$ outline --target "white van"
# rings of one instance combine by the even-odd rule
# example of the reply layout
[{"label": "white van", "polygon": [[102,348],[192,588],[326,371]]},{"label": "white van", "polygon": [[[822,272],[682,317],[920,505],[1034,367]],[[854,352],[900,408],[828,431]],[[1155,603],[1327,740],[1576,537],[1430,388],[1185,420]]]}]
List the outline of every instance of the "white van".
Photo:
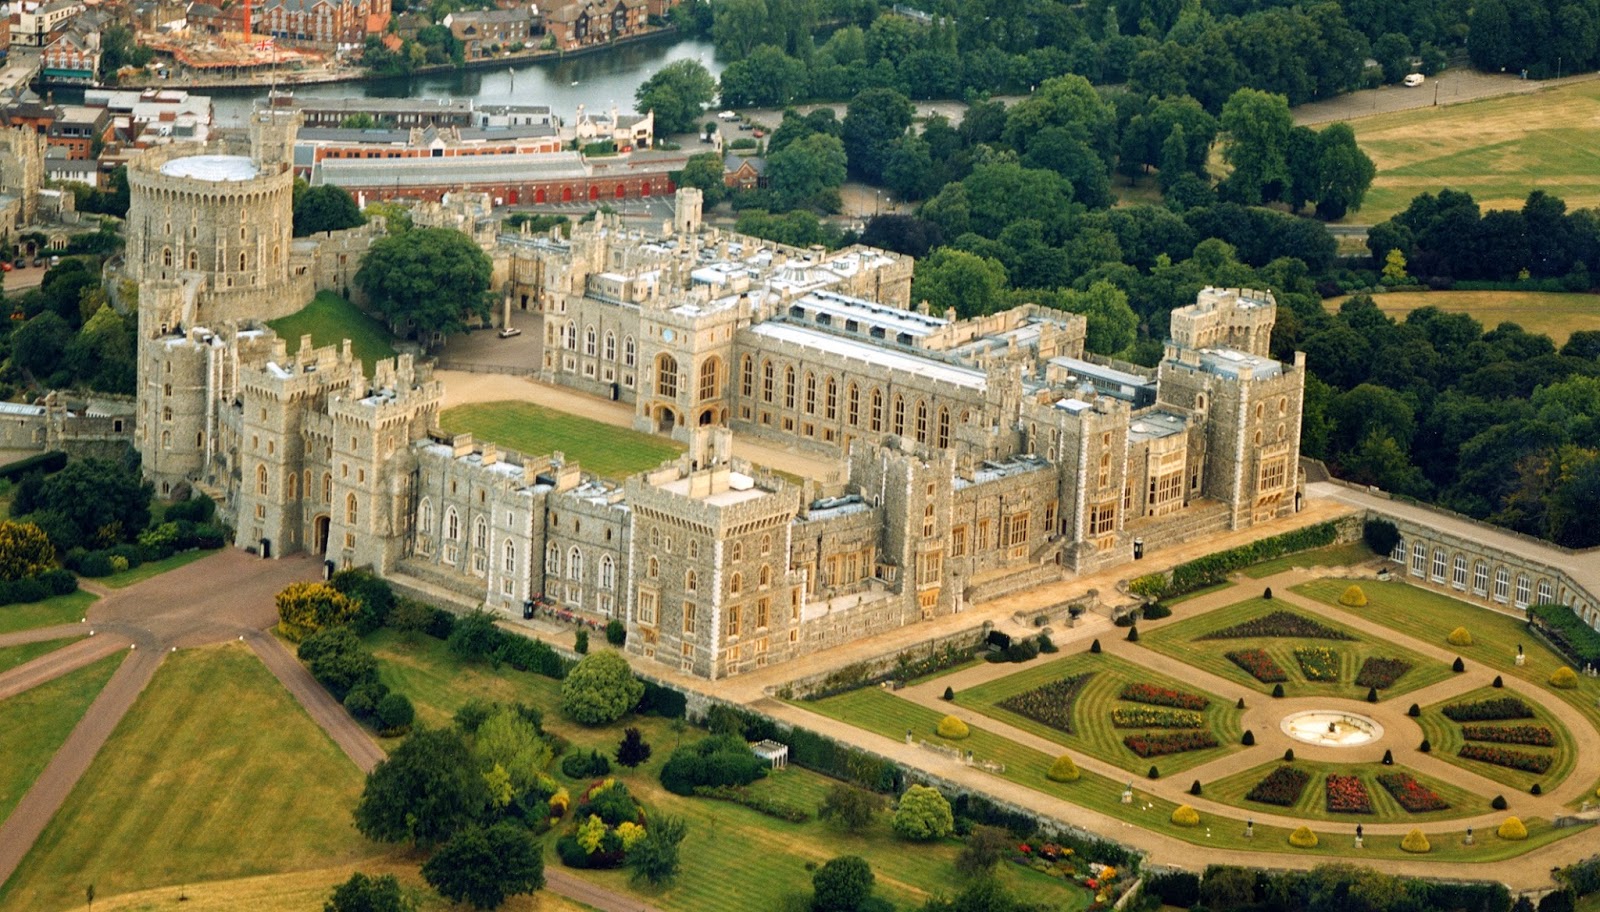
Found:
[{"label": "white van", "polygon": [[1413,73],[1405,77],[1403,84],[1407,87],[1419,87],[1424,83],[1425,79],[1424,75],[1419,73]]}]

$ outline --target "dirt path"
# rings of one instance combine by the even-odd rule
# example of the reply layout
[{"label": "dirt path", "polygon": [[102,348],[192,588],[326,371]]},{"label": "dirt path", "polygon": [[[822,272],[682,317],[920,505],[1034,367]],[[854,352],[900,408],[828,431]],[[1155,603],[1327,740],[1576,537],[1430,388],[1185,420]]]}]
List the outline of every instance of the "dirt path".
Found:
[{"label": "dirt path", "polygon": [[127,635],[120,636],[108,631],[101,635],[87,637],[0,674],[0,700],[6,699],[75,670],[113,653],[127,649],[130,641]]},{"label": "dirt path", "polygon": [[386,755],[371,737],[309,672],[284,644],[269,632],[255,631],[244,636],[247,644],[311,717],[363,773],[370,773]]}]

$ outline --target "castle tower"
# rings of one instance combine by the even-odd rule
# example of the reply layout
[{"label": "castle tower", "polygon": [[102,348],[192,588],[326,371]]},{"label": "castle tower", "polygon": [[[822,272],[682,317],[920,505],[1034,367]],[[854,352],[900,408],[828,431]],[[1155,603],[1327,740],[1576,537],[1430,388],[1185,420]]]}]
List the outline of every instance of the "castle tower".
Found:
[{"label": "castle tower", "polygon": [[303,115],[298,108],[281,107],[268,104],[259,106],[252,112],[249,124],[249,133],[252,159],[259,167],[266,169],[276,165],[292,166],[294,147],[299,127],[303,121]]},{"label": "castle tower", "polygon": [[701,189],[690,187],[678,188],[675,196],[674,233],[686,236],[697,234],[702,226],[703,195]]}]

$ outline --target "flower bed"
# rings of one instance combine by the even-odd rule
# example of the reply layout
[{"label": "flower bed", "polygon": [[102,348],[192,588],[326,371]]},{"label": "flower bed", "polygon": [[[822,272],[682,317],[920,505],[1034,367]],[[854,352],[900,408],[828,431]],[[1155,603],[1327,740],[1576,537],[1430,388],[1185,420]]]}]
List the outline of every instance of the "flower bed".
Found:
[{"label": "flower bed", "polygon": [[1292,612],[1280,610],[1233,626],[1215,631],[1197,638],[1202,640],[1265,637],[1324,639],[1331,640],[1355,640],[1352,635]]},{"label": "flower bed", "polygon": [[1530,706],[1518,698],[1508,696],[1446,705],[1441,712],[1448,718],[1457,722],[1475,722],[1534,718],[1535,714]]},{"label": "flower bed", "polygon": [[1284,807],[1291,807],[1297,803],[1310,779],[1310,774],[1300,769],[1290,766],[1280,766],[1256,784],[1246,796],[1246,800]]},{"label": "flower bed", "polygon": [[1112,724],[1118,728],[1159,728],[1182,729],[1205,727],[1203,716],[1199,712],[1162,707],[1118,707],[1112,711]]},{"label": "flower bed", "polygon": [[1204,749],[1218,746],[1218,740],[1207,730],[1134,735],[1124,738],[1124,744],[1138,756],[1144,758]]},{"label": "flower bed", "polygon": [[1397,772],[1380,773],[1376,778],[1378,783],[1391,795],[1402,808],[1411,813],[1419,813],[1447,809],[1451,806],[1433,790],[1418,782],[1409,774]]},{"label": "flower bed", "polygon": [[1225,653],[1226,657],[1262,683],[1280,683],[1288,680],[1286,672],[1264,651],[1257,648]]},{"label": "flower bed", "polygon": [[1480,761],[1516,770],[1540,774],[1544,773],[1552,766],[1553,758],[1548,755],[1543,755],[1474,743],[1462,745],[1458,755],[1463,758]]},{"label": "flower bed", "polygon": [[1337,681],[1339,676],[1340,662],[1339,653],[1333,649],[1318,646],[1296,648],[1293,652],[1304,676],[1308,681],[1325,682]]},{"label": "flower bed", "polygon": [[1069,734],[1073,733],[1072,716],[1075,702],[1094,673],[1090,672],[1065,678],[1013,696],[999,702],[1000,707]]},{"label": "flower bed", "polygon": [[1530,746],[1553,747],[1556,742],[1553,731],[1547,727],[1540,725],[1495,726],[1491,725],[1467,724],[1462,726],[1463,738],[1468,741],[1479,741]]},{"label": "flower bed", "polygon": [[1331,774],[1326,777],[1325,790],[1327,810],[1332,813],[1368,814],[1373,812],[1370,796],[1359,777],[1346,775]]},{"label": "flower bed", "polygon": [[1388,688],[1413,667],[1409,662],[1395,658],[1368,657],[1363,663],[1355,679],[1355,684],[1362,687],[1376,688],[1380,690]]},{"label": "flower bed", "polygon": [[1154,685],[1139,683],[1131,683],[1126,686],[1119,695],[1119,699],[1148,704],[1191,710],[1202,711],[1208,707],[1210,700],[1201,696]]}]

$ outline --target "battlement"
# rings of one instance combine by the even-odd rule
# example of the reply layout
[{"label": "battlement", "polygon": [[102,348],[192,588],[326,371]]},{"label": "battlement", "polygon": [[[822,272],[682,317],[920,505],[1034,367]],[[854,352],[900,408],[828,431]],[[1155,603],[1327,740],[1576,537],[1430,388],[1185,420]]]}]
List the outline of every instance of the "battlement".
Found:
[{"label": "battlement", "polygon": [[1171,340],[1177,347],[1190,349],[1229,348],[1260,356],[1268,355],[1272,329],[1275,324],[1276,302],[1271,292],[1251,289],[1208,287],[1200,291],[1194,304],[1171,311]]}]

